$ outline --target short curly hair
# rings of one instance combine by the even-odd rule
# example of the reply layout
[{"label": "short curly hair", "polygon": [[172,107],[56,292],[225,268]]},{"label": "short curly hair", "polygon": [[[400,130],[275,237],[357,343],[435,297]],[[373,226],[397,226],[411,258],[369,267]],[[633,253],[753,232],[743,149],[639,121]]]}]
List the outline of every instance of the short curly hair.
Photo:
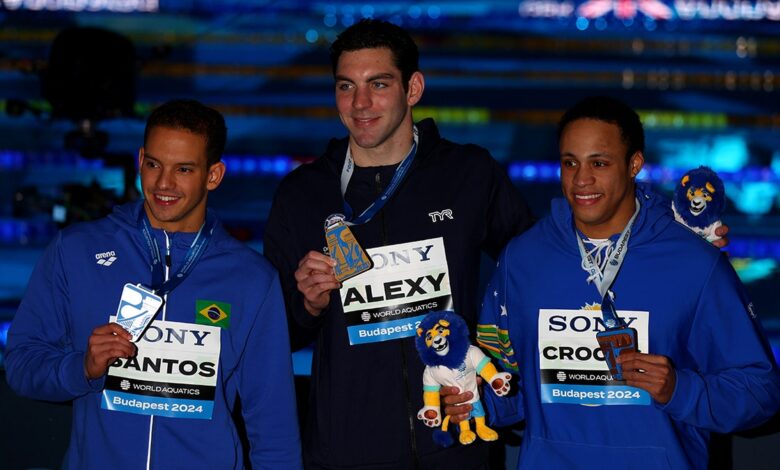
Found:
[{"label": "short curly hair", "polygon": [[408,92],[408,86],[412,75],[419,70],[419,51],[417,45],[407,31],[397,25],[383,20],[373,19],[364,19],[344,30],[330,46],[330,57],[333,73],[335,77],[340,56],[344,52],[351,52],[366,49],[386,48],[390,50],[393,56],[395,65],[401,72],[404,90]]},{"label": "short curly hair", "polygon": [[207,163],[209,167],[220,161],[226,144],[227,136],[227,128],[223,116],[216,110],[192,99],[175,99],[167,102],[154,109],[147,119],[144,135],[144,145],[145,147],[151,130],[157,127],[185,130],[204,137],[206,141],[206,147]]},{"label": "short curly hair", "polygon": [[616,125],[620,129],[621,139],[627,148],[626,160],[637,152],[644,152],[645,144],[644,130],[639,116],[630,106],[615,98],[604,96],[591,96],[580,101],[566,111],[558,123],[558,139],[560,140],[566,127],[572,122],[581,119],[592,119]]}]

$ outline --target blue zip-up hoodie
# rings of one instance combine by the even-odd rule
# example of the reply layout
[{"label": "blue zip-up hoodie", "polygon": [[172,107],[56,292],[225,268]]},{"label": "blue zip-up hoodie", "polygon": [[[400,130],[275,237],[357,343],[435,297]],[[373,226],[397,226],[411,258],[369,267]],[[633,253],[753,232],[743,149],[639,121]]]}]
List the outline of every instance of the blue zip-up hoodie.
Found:
[{"label": "blue zip-up hoodie", "polygon": [[[153,322],[178,322],[186,325],[179,335],[187,337],[186,324],[196,324],[198,300],[219,306],[224,315],[220,330],[220,351],[211,419],[191,419],[153,416],[103,409],[101,403],[106,377],[89,381],[84,374],[84,358],[89,336],[94,328],[107,323],[116,310],[125,283],[151,283],[151,253],[138,225],[142,202],[118,206],[110,216],[95,222],[74,225],[60,232],[37,264],[23,300],[9,330],[6,366],[8,383],[18,394],[41,400],[58,401],[73,400],[73,420],[70,443],[63,466],[70,469],[217,468],[243,468],[242,447],[231,414],[239,395],[251,449],[250,456],[253,468],[301,468],[300,451],[290,353],[282,298],[276,272],[264,258],[228,235],[218,223],[207,248],[187,279],[171,292]],[[177,273],[196,234],[190,233],[167,233],[153,228],[153,234],[162,250],[170,247],[170,276]],[[178,369],[184,375],[191,374],[190,365]],[[169,332],[165,342],[176,340]],[[148,346],[139,341],[139,351]]]},{"label": "blue zip-up hoodie", "polygon": [[[508,245],[487,291],[479,327],[490,332],[492,324],[507,332],[512,345],[502,345],[505,360],[518,363],[520,394],[504,400],[485,394],[493,424],[508,424],[525,419],[526,425],[519,464],[523,468],[602,468],[619,465],[634,468],[707,468],[709,432],[727,432],[756,425],[773,415],[780,405],[780,384],[777,367],[750,300],[726,256],[672,219],[667,200],[638,184],[637,197],[642,204],[628,243],[628,251],[613,287],[618,311],[625,318],[646,318],[647,353],[669,356],[676,370],[676,387],[670,401],[664,406],[648,397],[643,404],[608,404],[582,392],[612,390],[627,402],[641,395],[639,390],[602,380],[603,387],[582,387],[575,381],[566,397],[579,396],[582,404],[544,394],[545,390],[556,389],[560,398],[571,377],[579,379],[593,375],[572,373],[577,367],[544,370],[548,359],[574,359],[567,364],[584,363],[596,353],[595,331],[603,330],[600,311],[580,310],[602,301],[594,285],[586,283],[587,274],[582,268],[571,210],[565,198],[553,201],[551,214]],[[593,335],[593,347],[563,349],[553,338],[564,338],[568,328],[572,334]],[[567,317],[561,310],[580,311]]]}]

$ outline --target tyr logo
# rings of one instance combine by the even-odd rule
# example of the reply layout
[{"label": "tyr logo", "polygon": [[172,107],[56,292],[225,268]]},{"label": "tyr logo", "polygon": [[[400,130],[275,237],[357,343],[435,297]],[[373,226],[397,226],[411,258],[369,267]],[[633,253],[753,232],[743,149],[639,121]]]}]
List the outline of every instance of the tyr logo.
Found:
[{"label": "tyr logo", "polygon": [[429,213],[428,216],[431,217],[432,222],[443,221],[445,217],[451,220],[454,220],[452,209],[445,209],[440,212],[436,211]]}]

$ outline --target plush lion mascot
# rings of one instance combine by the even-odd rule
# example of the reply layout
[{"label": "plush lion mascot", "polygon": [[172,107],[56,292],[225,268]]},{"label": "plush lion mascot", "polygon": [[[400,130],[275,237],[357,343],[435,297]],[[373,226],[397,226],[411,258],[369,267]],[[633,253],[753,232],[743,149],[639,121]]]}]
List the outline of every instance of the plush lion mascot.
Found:
[{"label": "plush lion mascot", "polygon": [[495,441],[499,435],[485,424],[485,413],[481,403],[476,376],[478,374],[491,385],[493,391],[499,396],[506,395],[510,389],[509,381],[511,377],[510,373],[499,372],[486,355],[477,347],[470,344],[467,325],[461,317],[453,312],[432,312],[425,317],[417,329],[416,347],[423,362],[426,366],[423,376],[424,393],[423,397],[424,407],[419,410],[417,417],[430,427],[436,427],[442,424],[441,429],[434,430],[433,440],[446,448],[453,444],[453,440],[448,431],[449,415],[442,420],[439,391],[442,386],[456,386],[462,393],[469,390],[473,393],[471,417],[475,418],[476,434],[470,429],[469,419],[459,423],[460,432],[459,439],[460,444],[471,444],[478,436],[484,441]]},{"label": "plush lion mascot", "polygon": [[721,238],[714,234],[715,229],[722,225],[720,220],[725,206],[725,195],[723,183],[716,173],[708,167],[702,166],[688,172],[682,177],[679,185],[675,189],[672,207],[676,220],[685,225],[710,242]]}]

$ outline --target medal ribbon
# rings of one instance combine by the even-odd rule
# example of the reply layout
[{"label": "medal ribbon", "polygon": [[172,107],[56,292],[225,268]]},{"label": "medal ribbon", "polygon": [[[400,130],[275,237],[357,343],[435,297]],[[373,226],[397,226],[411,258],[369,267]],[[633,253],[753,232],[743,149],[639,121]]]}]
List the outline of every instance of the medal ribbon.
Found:
[{"label": "medal ribbon", "polygon": [[350,147],[348,147],[345,161],[341,175],[341,190],[343,202],[344,216],[345,218],[344,223],[349,226],[367,223],[372,217],[378,213],[398,188],[405,177],[415,157],[418,144],[418,132],[416,127],[414,127],[414,140],[410,151],[398,166],[390,183],[378,197],[359,215],[353,220],[353,210],[346,200],[345,197],[348,185],[354,171],[354,161],[351,155]]},{"label": "medal ribbon", "polygon": [[173,290],[186,279],[207,247],[216,225],[216,218],[207,216],[207,220],[201,226],[186,255],[184,263],[177,274],[168,280],[165,280],[164,264],[158,244],[152,233],[152,229],[144,208],[139,213],[139,227],[146,241],[152,257],[152,284],[150,288],[158,295],[163,297]]},{"label": "medal ribbon", "polygon": [[610,290],[621,267],[628,250],[628,244],[633,224],[639,212],[640,206],[639,200],[637,198],[635,211],[618,239],[616,248],[609,257],[603,272],[599,268],[592,256],[588,253],[580,236],[575,232],[584,267],[590,275],[596,285],[599,293],[602,297],[601,308],[604,323],[608,328],[625,327],[626,323],[617,315],[613,300],[614,293]]}]

